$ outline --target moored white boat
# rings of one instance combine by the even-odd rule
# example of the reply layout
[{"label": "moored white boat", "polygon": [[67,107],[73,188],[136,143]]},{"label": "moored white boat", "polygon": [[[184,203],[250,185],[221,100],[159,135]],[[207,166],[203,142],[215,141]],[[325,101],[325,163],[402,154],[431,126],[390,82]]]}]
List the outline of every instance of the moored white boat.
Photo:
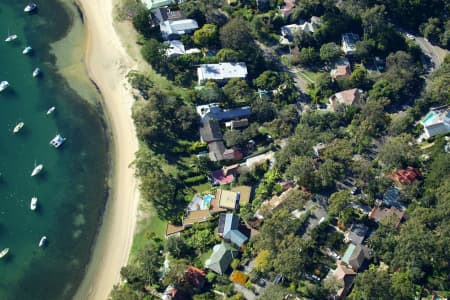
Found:
[{"label": "moored white boat", "polygon": [[20,122],[14,127],[13,132],[14,133],[18,133],[24,126],[25,125],[24,122]]},{"label": "moored white boat", "polygon": [[8,35],[6,39],[5,38],[5,42],[10,42],[16,39],[17,39],[18,36],[15,34],[11,34],[13,35]]},{"label": "moored white boat", "polygon": [[34,11],[37,7],[37,5],[35,3],[31,2],[27,4],[24,9],[25,10],[23,11],[28,13]]},{"label": "moored white boat", "polygon": [[32,177],[38,174],[42,171],[43,167],[43,166],[44,165],[40,164],[36,166],[35,167],[33,170],[31,174]]},{"label": "moored white boat", "polygon": [[8,81],[1,81],[0,84],[0,92],[4,90],[9,87],[9,85]]},{"label": "moored white boat", "polygon": [[50,107],[46,113],[48,115],[52,114],[55,110],[56,109],[53,105],[52,107]]},{"label": "moored white boat", "polygon": [[8,254],[9,250],[9,248],[7,248],[3,249],[0,253],[0,259],[4,257]]},{"label": "moored white boat", "polygon": [[33,212],[37,207],[38,198],[36,197],[32,197],[30,204],[30,208]]},{"label": "moored white boat", "polygon": [[42,236],[39,242],[39,247],[41,247],[45,245],[47,240],[47,237],[46,236]]},{"label": "moored white boat", "polygon": [[36,67],[38,68],[35,68],[32,74],[33,77],[38,77],[41,73],[41,72],[40,68]]},{"label": "moored white boat", "polygon": [[33,47],[28,46],[27,47],[26,46],[22,52],[22,54],[27,54],[31,53],[33,49],[31,48]]},{"label": "moored white boat", "polygon": [[67,139],[63,137],[59,134],[58,134],[50,141],[50,145],[51,145],[56,148],[59,148],[66,140]]}]

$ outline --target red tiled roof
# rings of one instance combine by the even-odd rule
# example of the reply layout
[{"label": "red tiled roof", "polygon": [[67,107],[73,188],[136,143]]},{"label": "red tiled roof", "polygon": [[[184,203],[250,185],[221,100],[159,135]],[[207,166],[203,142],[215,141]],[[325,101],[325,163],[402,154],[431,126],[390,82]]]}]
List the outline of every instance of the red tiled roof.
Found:
[{"label": "red tiled roof", "polygon": [[397,183],[403,185],[409,185],[419,177],[421,176],[419,172],[414,168],[409,166],[406,170],[402,169],[387,175],[387,176],[393,180]]}]

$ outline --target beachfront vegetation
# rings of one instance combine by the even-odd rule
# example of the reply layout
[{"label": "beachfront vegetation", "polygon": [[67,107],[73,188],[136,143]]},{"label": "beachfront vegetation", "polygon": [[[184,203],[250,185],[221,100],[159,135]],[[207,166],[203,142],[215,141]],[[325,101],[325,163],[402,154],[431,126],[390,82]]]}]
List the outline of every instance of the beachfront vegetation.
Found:
[{"label": "beachfront vegetation", "polygon": [[[140,34],[141,54],[154,70],[169,81],[169,86],[159,86],[151,75],[135,72],[129,73],[129,81],[137,92],[133,115],[141,147],[134,163],[143,199],[150,202],[161,219],[177,227],[186,216],[186,207],[195,194],[215,194],[216,186],[210,179],[211,172],[269,151],[274,151],[275,160],[239,168],[235,182],[220,187],[226,191],[238,185],[252,186],[252,200],[234,211],[246,226],[249,239],[222,275],[208,269],[202,276],[207,283],[200,289],[188,279],[188,266],[204,269],[213,247],[224,240],[217,232],[218,218],[215,214],[203,222],[183,227],[177,235],[163,239],[150,233],[146,234],[138,252],[121,274],[126,283],[116,287],[112,293],[112,299],[146,299],[160,296],[165,291],[177,290],[184,299],[215,299],[220,292],[230,299],[242,299],[242,289],[262,299],[326,299],[339,293],[345,282],[331,275],[341,266],[347,246],[343,237],[356,223],[369,228],[361,243],[370,250],[361,266],[356,267],[346,262],[356,273],[349,299],[410,299],[450,290],[448,255],[449,233],[450,158],[444,149],[447,142],[442,135],[434,137],[426,144],[421,143],[422,126],[418,121],[434,106],[450,104],[450,55],[432,73],[419,44],[404,35],[404,30],[423,33],[431,42],[448,48],[448,5],[443,1],[352,1],[299,1],[289,14],[282,16],[278,6],[283,2],[271,1],[264,7],[264,1],[235,1],[231,6],[222,1],[188,0],[170,8],[198,21],[199,28],[191,34],[179,37],[186,49],[200,47],[196,53],[167,57],[167,47],[159,33],[158,26],[152,27],[146,10],[140,6],[132,16],[134,26]],[[228,129],[219,122],[225,148],[241,150],[245,158],[234,161],[211,161],[206,154],[212,145],[199,140],[198,129],[201,123],[194,106],[217,102],[224,110],[250,105],[251,113],[244,128]],[[248,76],[224,81],[207,81],[201,85],[197,82],[196,69],[202,63],[245,62]],[[313,15],[320,18],[320,25],[312,32],[299,30],[288,45],[279,45],[280,27],[310,19]],[[339,91],[361,88],[360,99],[332,107],[330,97]],[[345,56],[341,46],[341,35],[349,32],[359,35],[354,54]],[[348,61],[350,75],[334,78],[330,71],[345,57]],[[395,180],[395,172],[412,169],[418,171],[411,183]],[[394,210],[394,206],[403,216],[397,220],[394,214],[384,219],[373,216],[377,212]],[[392,205],[386,199],[386,193],[398,186],[398,196]]]}]

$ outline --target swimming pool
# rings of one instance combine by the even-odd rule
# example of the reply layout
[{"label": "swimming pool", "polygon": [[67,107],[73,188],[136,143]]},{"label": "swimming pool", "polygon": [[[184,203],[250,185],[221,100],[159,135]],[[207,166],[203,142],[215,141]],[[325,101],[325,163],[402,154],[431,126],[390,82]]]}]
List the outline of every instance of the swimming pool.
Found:
[{"label": "swimming pool", "polygon": [[212,201],[213,197],[211,194],[208,194],[203,197],[202,209],[209,209],[210,207],[211,199]]},{"label": "swimming pool", "polygon": [[436,116],[437,115],[433,112],[429,112],[425,117],[423,120],[423,122],[426,126],[427,124],[427,123],[431,122]]}]

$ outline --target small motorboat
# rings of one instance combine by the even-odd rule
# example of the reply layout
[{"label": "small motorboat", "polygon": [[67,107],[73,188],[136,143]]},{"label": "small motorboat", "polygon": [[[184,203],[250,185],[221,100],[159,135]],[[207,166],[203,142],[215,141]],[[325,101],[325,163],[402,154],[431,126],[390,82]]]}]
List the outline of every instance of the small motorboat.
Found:
[{"label": "small motorboat", "polygon": [[31,175],[32,177],[40,173],[43,169],[43,165],[41,164],[40,164],[36,166],[35,167],[32,172]]},{"label": "small motorboat", "polygon": [[8,81],[1,81],[0,84],[0,92],[4,90],[9,87],[9,85]]},{"label": "small motorboat", "polygon": [[58,134],[50,141],[50,145],[51,145],[56,148],[59,148],[66,140],[67,139],[63,137],[59,134]]},{"label": "small motorboat", "polygon": [[27,47],[26,46],[22,52],[22,54],[27,54],[31,53],[33,49],[31,48],[33,47],[28,46]]},{"label": "small motorboat", "polygon": [[37,5],[35,3],[31,2],[27,4],[24,9],[25,10],[23,11],[28,13],[34,11],[37,7]]},{"label": "small motorboat", "polygon": [[52,107],[50,107],[46,113],[48,115],[52,114],[55,110],[56,109],[53,105]]},{"label": "small motorboat", "polygon": [[5,38],[5,42],[10,42],[16,40],[18,36],[15,34],[11,34],[13,35],[8,35],[6,39]]},{"label": "small motorboat", "polygon": [[14,133],[18,133],[24,126],[25,125],[24,122],[20,122],[14,127],[13,132]]},{"label": "small motorboat", "polygon": [[36,67],[38,68],[35,68],[32,74],[33,77],[38,77],[41,73],[41,72],[40,68]]},{"label": "small motorboat", "polygon": [[38,198],[36,197],[32,197],[30,204],[30,208],[32,211],[36,210],[37,206]]},{"label": "small motorboat", "polygon": [[3,249],[0,253],[0,259],[6,256],[9,252],[9,248],[7,248]]},{"label": "small motorboat", "polygon": [[39,242],[39,247],[43,247],[45,245],[47,241],[47,237],[46,236],[42,236]]}]

